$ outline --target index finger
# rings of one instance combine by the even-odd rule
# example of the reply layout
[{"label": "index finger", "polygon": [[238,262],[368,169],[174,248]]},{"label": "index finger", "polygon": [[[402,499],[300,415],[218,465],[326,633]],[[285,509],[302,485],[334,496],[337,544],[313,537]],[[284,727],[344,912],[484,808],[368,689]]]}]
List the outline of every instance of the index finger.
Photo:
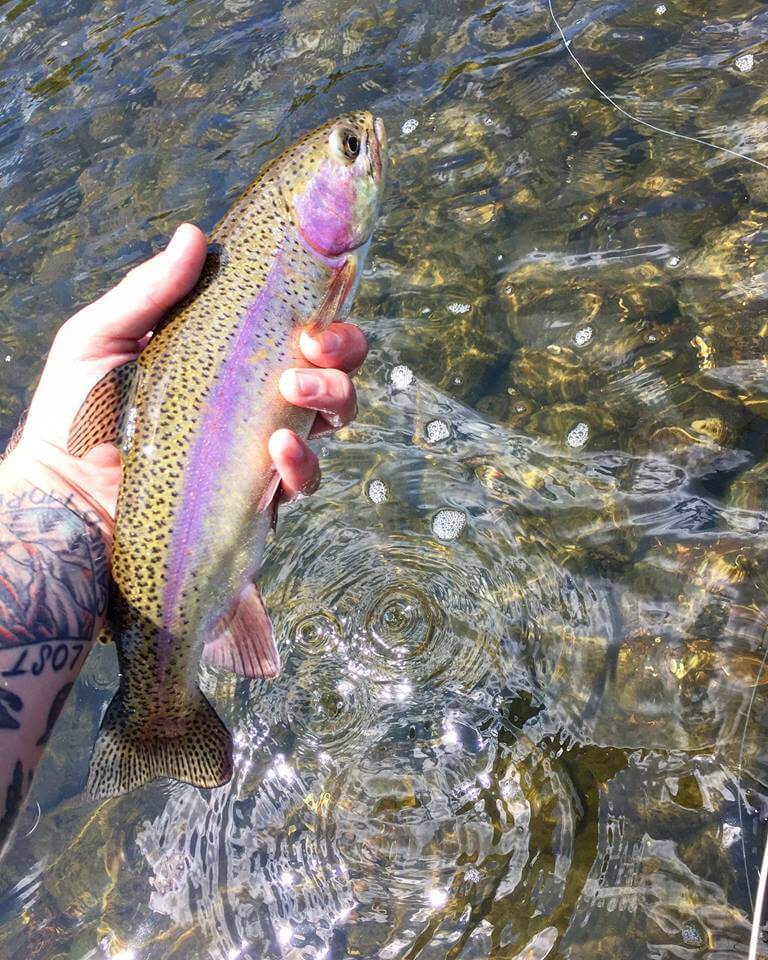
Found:
[{"label": "index finger", "polygon": [[348,373],[356,371],[363,363],[368,351],[367,339],[360,329],[351,323],[332,323],[324,331],[314,336],[302,331],[300,342],[300,347],[306,359],[315,366],[342,370]]}]

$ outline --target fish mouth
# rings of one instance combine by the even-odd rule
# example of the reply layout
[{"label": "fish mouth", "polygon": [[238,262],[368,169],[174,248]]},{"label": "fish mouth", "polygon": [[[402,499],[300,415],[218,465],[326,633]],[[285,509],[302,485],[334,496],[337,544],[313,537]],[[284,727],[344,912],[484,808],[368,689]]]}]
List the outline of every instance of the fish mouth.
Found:
[{"label": "fish mouth", "polygon": [[372,128],[368,133],[366,144],[367,155],[370,169],[372,174],[378,182],[382,181],[384,173],[384,166],[386,155],[386,134],[384,124],[380,117],[373,118]]}]

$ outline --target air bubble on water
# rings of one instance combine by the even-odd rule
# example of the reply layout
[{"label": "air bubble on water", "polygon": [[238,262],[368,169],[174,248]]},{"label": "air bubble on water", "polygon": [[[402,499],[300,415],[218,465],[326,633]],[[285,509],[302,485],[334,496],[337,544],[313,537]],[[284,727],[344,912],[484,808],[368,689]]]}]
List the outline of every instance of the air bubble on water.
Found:
[{"label": "air bubble on water", "polygon": [[432,520],[432,531],[439,539],[448,541],[457,539],[466,525],[466,516],[460,511],[449,509],[442,509],[435,514]]},{"label": "air bubble on water", "polygon": [[448,900],[448,892],[442,888],[432,887],[427,892],[427,899],[430,905],[435,908],[444,907]]},{"label": "air bubble on water", "polygon": [[10,362],[12,358],[11,359],[11,355],[6,355],[5,358],[4,357],[6,363]]},{"label": "air bubble on water", "polygon": [[693,923],[688,922],[684,924],[681,930],[681,936],[684,944],[689,947],[702,947],[704,942],[700,932]]},{"label": "air bubble on water", "polygon": [[418,119],[414,118],[410,118],[403,123],[401,129],[403,134],[408,135],[413,132],[418,128],[419,124]]},{"label": "air bubble on water", "polygon": [[386,483],[379,479],[373,479],[367,484],[366,494],[371,503],[378,504],[386,502],[389,498],[389,491]]},{"label": "air bubble on water", "polygon": [[451,302],[447,308],[452,314],[459,315],[468,313],[471,309],[471,304],[463,302]]},{"label": "air bubble on water", "polygon": [[667,265],[672,268],[677,267],[680,263],[680,258],[676,256],[671,256],[667,261]]},{"label": "air bubble on water", "polygon": [[576,346],[583,346],[591,341],[594,332],[592,326],[586,326],[576,331],[573,339]]},{"label": "air bubble on water", "polygon": [[404,389],[412,383],[414,378],[412,370],[407,365],[397,365],[391,370],[390,377],[391,382],[396,389]]},{"label": "air bubble on water", "polygon": [[735,61],[736,68],[741,72],[748,72],[752,70],[754,65],[754,55],[750,53],[739,56]]},{"label": "air bubble on water", "polygon": [[660,3],[655,7],[655,11],[657,15],[661,16],[665,14],[667,10],[665,3]]},{"label": "air bubble on water", "polygon": [[427,442],[433,444],[450,437],[450,425],[441,419],[435,419],[427,423],[425,429],[425,434]]},{"label": "air bubble on water", "polygon": [[589,428],[587,424],[583,422],[579,422],[567,433],[566,441],[569,446],[573,448],[578,448],[584,446],[589,437]]},{"label": "air bubble on water", "polygon": [[280,883],[285,887],[289,887],[293,885],[295,881],[295,875],[292,871],[288,870],[283,870],[280,876]]}]

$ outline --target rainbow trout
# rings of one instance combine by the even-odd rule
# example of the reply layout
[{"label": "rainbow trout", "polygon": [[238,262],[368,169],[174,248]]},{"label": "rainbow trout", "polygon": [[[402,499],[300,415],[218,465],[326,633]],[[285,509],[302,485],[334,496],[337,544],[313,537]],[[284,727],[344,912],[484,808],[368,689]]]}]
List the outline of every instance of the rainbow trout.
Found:
[{"label": "rainbow trout", "polygon": [[247,677],[275,677],[280,669],[270,621],[253,580],[273,518],[280,484],[267,450],[269,436],[283,426],[307,437],[315,414],[286,404],[276,386],[284,368],[307,365],[297,346],[302,328],[320,329],[346,314],[357,286],[377,215],[387,161],[383,122],[360,112],[325,123],[270,163],[212,232],[210,252],[201,278],[193,293],[165,317],[138,359],[111,372],[93,389],[73,425],[68,450],[79,457],[101,442],[116,442],[122,453],[122,478],[117,510],[112,564],[113,586],[107,627],[117,645],[121,676],[118,690],[105,714],[91,761],[88,789],[93,798],[116,796],[159,776],[211,787],[226,783],[232,772],[232,736],[197,687],[199,660]]}]

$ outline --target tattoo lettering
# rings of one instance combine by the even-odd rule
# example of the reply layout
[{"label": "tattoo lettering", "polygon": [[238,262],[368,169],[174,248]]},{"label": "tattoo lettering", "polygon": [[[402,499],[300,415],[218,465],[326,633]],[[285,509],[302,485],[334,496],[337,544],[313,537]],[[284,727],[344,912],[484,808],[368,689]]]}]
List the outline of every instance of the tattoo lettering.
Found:
[{"label": "tattoo lettering", "polygon": [[108,592],[108,568],[106,552],[98,526],[93,519],[78,512],[70,503],[34,488],[12,497],[0,497],[0,649],[44,644],[35,660],[20,657],[4,676],[30,671],[36,675],[47,669],[58,670],[74,666],[82,651],[76,649],[77,644],[90,639],[97,619],[105,611]]},{"label": "tattoo lettering", "polygon": [[38,645],[37,653],[31,654],[28,648],[22,649],[13,665],[8,669],[0,671],[0,677],[17,677],[30,673],[35,676],[40,675],[48,666],[54,672],[60,672],[63,668],[74,669],[81,656],[86,644],[68,641],[53,645],[46,643]]},{"label": "tattoo lettering", "polygon": [[[9,690],[4,689],[0,689],[0,730],[5,729],[16,730],[20,728],[20,722],[11,714],[11,710],[19,714],[23,708],[23,703],[20,697],[16,694]],[[4,700],[8,707],[3,705]]]},{"label": "tattoo lettering", "polygon": [[67,698],[73,686],[71,682],[64,685],[55,696],[50,708],[44,733],[37,742],[36,746],[43,746],[47,744],[55,724],[63,708]]},{"label": "tattoo lettering", "polygon": [[0,854],[8,840],[25,793],[24,784],[23,767],[21,761],[17,760],[15,765],[12,779],[7,788],[5,802],[0,808]]}]

